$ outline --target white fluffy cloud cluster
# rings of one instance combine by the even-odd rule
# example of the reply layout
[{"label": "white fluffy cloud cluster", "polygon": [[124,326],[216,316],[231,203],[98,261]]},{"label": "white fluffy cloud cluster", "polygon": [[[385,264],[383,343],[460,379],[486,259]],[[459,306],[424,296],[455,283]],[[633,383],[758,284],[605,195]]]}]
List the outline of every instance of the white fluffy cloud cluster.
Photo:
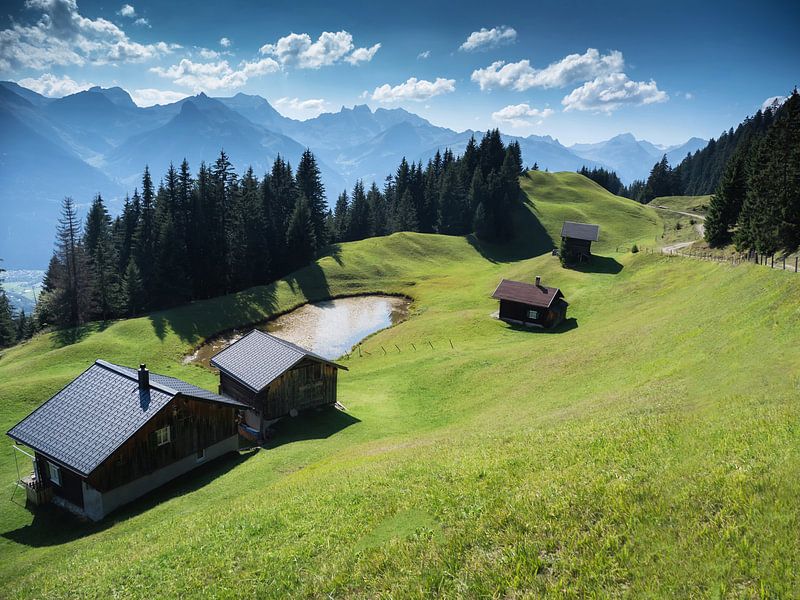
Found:
[{"label": "white fluffy cloud cluster", "polygon": [[518,127],[535,124],[541,124],[544,119],[554,114],[553,110],[549,108],[542,109],[532,108],[527,102],[515,105],[509,105],[498,111],[492,113],[492,119],[500,123],[504,123]]},{"label": "white fluffy cloud cluster", "polygon": [[472,51],[486,49],[512,43],[516,41],[517,33],[515,29],[505,26],[501,26],[488,29],[483,27],[478,31],[472,32],[464,43],[458,48],[463,51]]},{"label": "white fluffy cloud cluster", "polygon": [[146,88],[142,89],[136,89],[130,92],[133,101],[140,107],[146,107],[161,104],[168,104],[176,102],[188,96],[186,93],[167,90],[162,90],[151,88]]},{"label": "white fluffy cloud cluster", "polygon": [[343,61],[355,65],[371,61],[381,46],[380,42],[370,47],[355,48],[352,35],[346,31],[337,32],[323,32],[316,41],[312,41],[311,35],[305,33],[299,34],[293,33],[281,38],[272,44],[265,44],[260,49],[261,54],[273,57],[282,66],[290,66],[303,69],[317,69]]},{"label": "white fluffy cloud cluster", "polygon": [[497,60],[487,67],[473,71],[471,78],[483,90],[502,88],[523,91],[533,88],[558,88],[578,84],[582,84],[562,99],[562,105],[568,110],[611,112],[626,104],[639,105],[663,102],[668,99],[667,94],[658,88],[655,80],[634,82],[623,72],[625,65],[622,53],[615,50],[603,55],[597,49],[589,48],[582,54],[571,54],[541,69],[532,68],[529,60],[507,63]]},{"label": "white fluffy cloud cluster", "polygon": [[37,78],[26,78],[18,81],[19,85],[27,88],[48,97],[61,97],[79,92],[93,87],[94,84],[85,82],[79,83],[67,76],[58,77],[50,73],[46,73]]},{"label": "white fluffy cloud cluster", "polygon": [[566,111],[574,110],[589,111],[600,111],[609,113],[626,104],[639,105],[645,105],[667,101],[668,97],[666,93],[658,88],[654,80],[637,82],[630,80],[625,73],[612,73],[607,75],[603,75],[585,83],[563,98],[562,103]]},{"label": "white fluffy cloud cluster", "polygon": [[281,69],[276,61],[270,58],[265,58],[260,60],[250,61],[243,61],[235,68],[231,67],[227,60],[203,63],[193,61],[189,59],[183,59],[178,63],[167,68],[159,67],[154,67],[149,70],[160,76],[171,80],[177,84],[196,91],[243,87],[249,78],[275,72]]},{"label": "white fluffy cloud cluster", "polygon": [[325,110],[327,104],[324,99],[309,99],[303,100],[296,98],[283,97],[274,101],[274,105],[281,110],[282,113],[293,118],[307,118],[316,117]]},{"label": "white fluffy cloud cluster", "polygon": [[415,77],[411,77],[406,82],[393,86],[386,84],[376,87],[372,95],[372,99],[384,103],[390,103],[405,100],[422,101],[430,99],[430,98],[455,91],[455,79],[436,78],[433,82],[426,80],[420,80]]},{"label": "white fluffy cloud cluster", "polygon": [[37,22],[27,25],[14,22],[10,28],[0,31],[0,70],[11,70],[22,67],[42,70],[55,65],[83,65],[87,63],[100,64],[120,62],[139,62],[168,54],[179,48],[179,45],[162,42],[143,44],[131,40],[124,31],[112,22],[102,18],[90,19],[80,15],[75,0],[26,0],[26,7],[40,12]]}]

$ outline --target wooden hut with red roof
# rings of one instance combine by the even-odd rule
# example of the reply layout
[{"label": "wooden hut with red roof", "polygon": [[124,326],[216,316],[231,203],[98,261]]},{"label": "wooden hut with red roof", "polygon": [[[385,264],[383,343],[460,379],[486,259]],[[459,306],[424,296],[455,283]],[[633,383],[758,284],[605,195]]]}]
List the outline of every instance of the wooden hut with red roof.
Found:
[{"label": "wooden hut with red roof", "polygon": [[566,317],[568,303],[564,299],[563,293],[557,288],[541,285],[541,278],[537,276],[534,284],[503,279],[497,287],[491,298],[499,299],[499,318],[508,322],[532,327],[547,328],[557,327]]}]

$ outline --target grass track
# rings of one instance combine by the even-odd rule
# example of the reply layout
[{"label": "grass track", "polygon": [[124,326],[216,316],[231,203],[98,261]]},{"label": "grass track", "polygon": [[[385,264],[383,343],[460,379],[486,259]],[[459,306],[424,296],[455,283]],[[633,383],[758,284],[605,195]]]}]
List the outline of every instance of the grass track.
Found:
[{"label": "grass track", "polygon": [[[306,299],[372,291],[404,293],[415,298],[413,318],[366,341],[371,354],[352,358],[341,379],[340,398],[350,414],[287,421],[273,449],[215,465],[195,477],[182,480],[98,526],[56,523],[57,512],[44,511],[36,517],[8,502],[0,513],[0,597],[143,597],[426,596],[647,596],[789,597],[800,587],[796,570],[800,452],[798,335],[800,278],[773,270],[619,253],[614,248],[653,240],[663,228],[656,211],[611,195],[576,173],[533,173],[521,180],[530,204],[519,216],[520,241],[504,248],[482,246],[463,238],[404,233],[350,244],[278,284],[84,332],[82,336],[43,335],[0,356],[0,424],[7,428],[99,356],[130,365],[145,359],[153,370],[176,375],[213,389],[214,377],[200,368],[180,365],[180,357],[208,334],[292,308]],[[531,279],[537,274],[565,291],[574,323],[559,334],[522,332],[487,317],[497,307],[489,296],[500,277]],[[565,219],[601,223],[597,272],[564,271],[547,251]],[[9,452],[0,453],[0,476],[10,483],[15,470]],[[384,356],[379,346],[404,349]]]}]

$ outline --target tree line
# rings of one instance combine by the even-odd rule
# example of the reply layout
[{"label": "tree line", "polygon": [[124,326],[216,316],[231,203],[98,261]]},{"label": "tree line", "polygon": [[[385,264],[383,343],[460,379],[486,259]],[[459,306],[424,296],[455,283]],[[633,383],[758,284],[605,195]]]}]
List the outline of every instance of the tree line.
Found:
[{"label": "tree line", "polygon": [[424,165],[402,159],[393,176],[388,177],[381,191],[374,182],[367,191],[361,181],[357,182],[349,196],[346,191],[338,196],[331,218],[330,235],[335,242],[351,241],[403,231],[457,235],[473,233],[482,240],[505,241],[513,237],[512,212],[520,193],[518,178],[523,169],[521,151],[517,141],[504,146],[498,129],[487,131],[479,143],[471,137],[462,155],[456,157],[450,149],[438,153]]},{"label": "tree line", "polygon": [[268,173],[259,179],[250,167],[239,177],[223,150],[213,165],[202,164],[194,175],[185,159],[177,169],[172,164],[156,187],[146,166],[139,187],[125,201],[121,214],[113,219],[102,196],[95,196],[83,221],[78,216],[74,200],[64,198],[56,234],[55,250],[47,268],[34,319],[28,318],[31,330],[49,325],[63,326],[136,315],[271,282],[311,262],[331,242],[351,241],[403,231],[432,232],[453,235],[475,234],[483,240],[503,241],[513,236],[512,209],[520,194],[518,178],[523,169],[519,144],[503,144],[498,130],[491,130],[479,142],[471,138],[463,154],[457,157],[448,148],[424,165],[403,159],[394,174],[386,178],[382,190],[373,182],[367,190],[361,181],[338,197],[333,210],[329,211],[317,161],[309,149],[304,152],[296,169],[279,156]]}]

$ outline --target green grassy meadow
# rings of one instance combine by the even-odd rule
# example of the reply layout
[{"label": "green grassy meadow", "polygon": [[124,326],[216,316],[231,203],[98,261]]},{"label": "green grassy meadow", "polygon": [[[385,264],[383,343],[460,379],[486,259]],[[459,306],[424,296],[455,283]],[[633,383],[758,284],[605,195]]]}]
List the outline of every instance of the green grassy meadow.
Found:
[{"label": "green grassy meadow", "polygon": [[702,215],[706,214],[711,199],[711,195],[699,195],[697,196],[664,196],[653,199],[649,204],[653,206],[662,206],[674,210]]},{"label": "green grassy meadow", "polygon": [[[146,361],[151,369],[215,389],[216,376],[200,367],[182,364],[182,357],[209,335],[288,310],[309,300],[367,292],[403,293],[414,299],[409,320],[368,338],[340,376],[339,398],[347,413],[324,412],[282,422],[270,448],[215,462],[93,525],[74,521],[49,508],[33,513],[10,501],[0,511],[0,598],[161,597],[642,597],[778,598],[798,595],[800,428],[799,277],[785,272],[629,252],[631,244],[654,246],[664,230],[660,211],[614,196],[576,173],[531,173],[520,179],[528,200],[518,213],[518,241],[500,248],[467,238],[405,233],[340,245],[328,256],[275,284],[134,319],[39,336],[0,355],[0,424],[6,430],[99,357],[131,366]],[[498,308],[490,296],[500,278],[534,280],[560,287],[570,304],[567,323],[555,333],[521,330],[489,317]],[[564,270],[550,253],[565,218],[601,224],[596,263],[580,270]],[[10,440],[0,455],[0,478],[9,497],[16,474]]]}]

